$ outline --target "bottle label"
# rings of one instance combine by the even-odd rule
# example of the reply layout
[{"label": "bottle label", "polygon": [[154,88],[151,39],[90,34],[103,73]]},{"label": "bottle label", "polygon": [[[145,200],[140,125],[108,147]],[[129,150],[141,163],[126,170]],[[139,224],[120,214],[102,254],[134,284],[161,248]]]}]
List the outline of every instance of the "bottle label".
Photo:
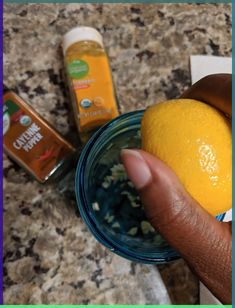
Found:
[{"label": "bottle label", "polygon": [[44,182],[63,159],[68,155],[72,153],[74,149],[70,144],[63,140],[61,136],[56,132],[33,111],[25,102],[12,92],[9,92],[4,95],[3,116],[3,124],[4,146],[7,153],[14,159],[14,158],[37,178],[39,181]]},{"label": "bottle label", "polygon": [[89,70],[89,66],[88,65],[85,61],[81,60],[74,60],[68,64],[68,68],[69,76],[74,79],[79,79],[84,77],[88,74]]},{"label": "bottle label", "polygon": [[105,53],[96,54],[90,53],[84,54],[78,59],[74,59],[67,64],[67,71],[70,78],[71,86],[72,90],[74,93],[78,112],[77,119],[79,123],[79,132],[88,132],[102,125],[118,115],[117,107],[110,69],[108,59]]}]

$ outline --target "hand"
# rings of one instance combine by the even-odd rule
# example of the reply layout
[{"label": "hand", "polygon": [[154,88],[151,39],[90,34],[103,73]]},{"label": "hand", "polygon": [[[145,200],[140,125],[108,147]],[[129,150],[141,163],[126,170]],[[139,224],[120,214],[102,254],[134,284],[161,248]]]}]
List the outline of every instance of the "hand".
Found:
[{"label": "hand", "polygon": [[[232,243],[231,222],[227,223],[217,221],[214,217],[205,211],[186,191],[175,174],[164,162],[141,150],[123,150],[121,154],[123,162],[129,177],[139,192],[147,215],[153,227],[160,232],[170,245],[176,249],[186,261],[192,270],[198,277],[223,304],[231,304],[232,290]],[[181,96],[184,98],[191,98],[200,100],[212,105],[231,117],[231,104],[232,79],[230,74],[219,74],[217,75],[210,75],[200,80]]]}]

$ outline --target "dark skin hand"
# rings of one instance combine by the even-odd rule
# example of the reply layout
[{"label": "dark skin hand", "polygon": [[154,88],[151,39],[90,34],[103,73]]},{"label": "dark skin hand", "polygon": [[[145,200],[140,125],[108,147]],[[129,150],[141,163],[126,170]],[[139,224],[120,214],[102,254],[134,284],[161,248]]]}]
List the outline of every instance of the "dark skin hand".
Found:
[{"label": "dark skin hand", "polygon": [[[141,150],[123,150],[121,155],[128,175],[139,192],[147,215],[154,228],[159,231],[172,247],[176,249],[186,261],[196,275],[223,304],[231,304],[232,300],[232,241],[231,222],[219,222],[202,208],[199,203],[192,198],[186,191],[176,175],[164,162]],[[231,118],[232,114],[232,76],[229,74],[217,74],[207,76],[196,83],[180,97],[183,98],[190,98],[203,101],[217,108]]]}]

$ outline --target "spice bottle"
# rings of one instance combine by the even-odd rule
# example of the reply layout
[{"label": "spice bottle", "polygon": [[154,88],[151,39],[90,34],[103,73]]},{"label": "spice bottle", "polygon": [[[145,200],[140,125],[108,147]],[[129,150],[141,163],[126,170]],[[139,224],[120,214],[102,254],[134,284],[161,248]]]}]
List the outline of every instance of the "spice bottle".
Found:
[{"label": "spice bottle", "polygon": [[93,131],[118,115],[118,109],[116,99],[108,57],[104,48],[102,37],[96,29],[88,27],[77,27],[65,34],[63,38],[63,50],[66,70],[76,122],[80,137],[83,142],[87,141]]},{"label": "spice bottle", "polygon": [[40,182],[43,183],[62,174],[66,169],[71,167],[71,163],[74,158],[75,151],[74,147],[70,144],[50,125],[29,105],[13,91],[4,88],[3,103],[3,142],[4,150],[9,156],[23,167]]}]

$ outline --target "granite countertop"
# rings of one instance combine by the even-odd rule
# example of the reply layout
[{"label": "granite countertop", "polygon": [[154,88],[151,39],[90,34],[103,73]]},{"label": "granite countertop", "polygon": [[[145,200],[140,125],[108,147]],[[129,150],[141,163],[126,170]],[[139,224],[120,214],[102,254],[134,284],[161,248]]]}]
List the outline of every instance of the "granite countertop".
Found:
[{"label": "granite countertop", "polygon": [[[4,81],[7,86],[16,88],[20,95],[32,104],[34,108],[73,143],[77,146],[77,137],[75,125],[71,119],[69,99],[65,90],[62,56],[60,45],[62,36],[67,30],[78,25],[86,25],[96,27],[102,34],[109,55],[118,97],[122,112],[143,108],[157,101],[176,97],[190,85],[189,56],[193,54],[203,54],[231,56],[231,4],[147,4],[143,5],[129,4],[40,4],[16,5],[4,4]],[[169,298],[161,287],[162,281],[155,266],[150,266],[133,263],[116,256],[98,243],[89,232],[75,209],[75,202],[59,194],[55,184],[40,185],[4,155],[4,304],[148,304],[169,303]],[[170,264],[158,266],[159,271],[169,293],[172,303],[179,304],[193,304],[198,302],[198,282],[182,259]]]}]

